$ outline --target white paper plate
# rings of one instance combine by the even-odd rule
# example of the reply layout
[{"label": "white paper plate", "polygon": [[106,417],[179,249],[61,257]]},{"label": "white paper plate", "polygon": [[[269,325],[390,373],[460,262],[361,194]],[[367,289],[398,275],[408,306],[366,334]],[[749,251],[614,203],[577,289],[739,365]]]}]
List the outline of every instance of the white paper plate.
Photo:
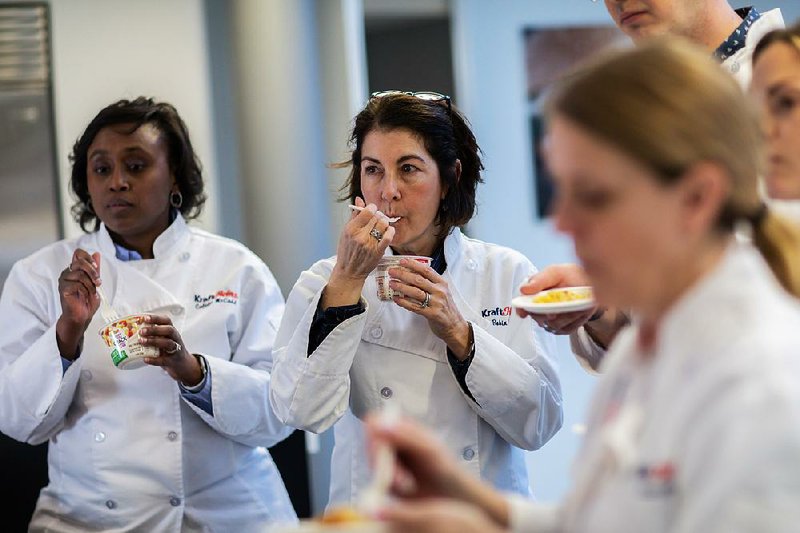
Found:
[{"label": "white paper plate", "polygon": [[[511,303],[513,307],[522,309],[531,313],[542,314],[556,314],[580,311],[589,309],[595,306],[591,287],[584,286],[582,287],[573,287],[550,289],[531,295],[526,295],[515,297]],[[569,299],[562,301],[542,302],[542,300],[560,293],[568,293]]]}]

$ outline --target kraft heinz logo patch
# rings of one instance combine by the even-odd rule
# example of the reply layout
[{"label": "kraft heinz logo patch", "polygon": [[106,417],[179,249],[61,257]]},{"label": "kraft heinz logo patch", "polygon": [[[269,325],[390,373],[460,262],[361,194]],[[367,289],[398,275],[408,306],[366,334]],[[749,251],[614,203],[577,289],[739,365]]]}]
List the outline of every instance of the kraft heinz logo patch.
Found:
[{"label": "kraft heinz logo patch", "polygon": [[508,317],[510,317],[512,310],[511,306],[507,306],[505,307],[497,307],[493,309],[483,309],[481,312],[483,318],[486,318],[491,320],[492,325],[499,326],[508,326]]},{"label": "kraft heinz logo patch", "polygon": [[644,464],[638,467],[636,473],[641,483],[641,490],[643,495],[654,497],[672,495],[675,489],[676,473],[676,466],[672,463],[667,461],[665,462],[650,464]]},{"label": "kraft heinz logo patch", "polygon": [[210,306],[211,304],[222,303],[237,304],[239,296],[236,292],[229,290],[219,290],[215,293],[205,296],[196,294],[194,297],[195,309],[201,309]]}]

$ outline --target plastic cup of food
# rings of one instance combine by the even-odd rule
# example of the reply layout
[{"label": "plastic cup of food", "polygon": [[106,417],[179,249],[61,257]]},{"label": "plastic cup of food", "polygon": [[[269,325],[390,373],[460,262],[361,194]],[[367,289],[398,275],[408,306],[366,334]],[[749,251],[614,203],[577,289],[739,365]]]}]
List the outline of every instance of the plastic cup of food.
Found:
[{"label": "plastic cup of food", "polygon": [[388,269],[399,266],[402,259],[407,259],[416,261],[426,265],[430,266],[432,258],[423,256],[401,255],[392,255],[388,256],[384,256],[379,262],[376,268],[375,272],[377,287],[377,295],[380,300],[385,301],[393,300],[394,292],[389,285],[391,278],[388,273]]},{"label": "plastic cup of food", "polygon": [[144,358],[149,357],[156,357],[160,354],[157,347],[141,345],[139,331],[145,322],[145,315],[137,314],[121,318],[104,326],[99,332],[101,337],[109,349],[112,362],[117,368],[125,370],[140,368],[145,365]]}]

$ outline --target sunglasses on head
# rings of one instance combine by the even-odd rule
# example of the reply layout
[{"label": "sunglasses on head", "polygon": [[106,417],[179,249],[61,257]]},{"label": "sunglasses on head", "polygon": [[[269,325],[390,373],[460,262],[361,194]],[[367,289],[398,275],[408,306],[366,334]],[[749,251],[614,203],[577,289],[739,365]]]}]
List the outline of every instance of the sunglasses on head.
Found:
[{"label": "sunglasses on head", "polygon": [[386,91],[378,91],[371,94],[370,99],[379,98],[392,95],[406,95],[418,98],[426,101],[435,102],[433,103],[445,101],[449,112],[451,111],[451,99],[449,96],[439,93],[431,91],[420,91],[416,92],[393,90],[388,90]]}]

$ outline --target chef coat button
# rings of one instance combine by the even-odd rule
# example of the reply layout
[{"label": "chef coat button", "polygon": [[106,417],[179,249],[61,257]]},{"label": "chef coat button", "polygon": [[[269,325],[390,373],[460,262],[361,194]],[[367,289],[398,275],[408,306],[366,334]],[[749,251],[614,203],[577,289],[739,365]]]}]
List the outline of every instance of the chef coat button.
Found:
[{"label": "chef coat button", "polygon": [[167,436],[168,440],[173,441],[174,441],[177,439],[178,435],[176,432],[172,431],[170,431]]},{"label": "chef coat button", "polygon": [[184,252],[180,254],[179,259],[182,262],[186,262],[190,257],[190,253],[188,252]]},{"label": "chef coat button", "polygon": [[115,509],[117,505],[115,501],[111,500],[107,500],[105,503],[105,504],[108,509]]},{"label": "chef coat button", "polygon": [[464,460],[469,461],[473,459],[475,455],[475,451],[472,448],[468,447],[463,450],[462,455],[462,456]]},{"label": "chef coat button", "polygon": [[96,432],[94,436],[94,440],[99,443],[104,442],[106,438],[106,436],[104,432]]},{"label": "chef coat button", "polygon": [[171,506],[176,507],[180,505],[181,503],[181,499],[177,497],[174,496],[170,498],[170,505],[173,505]]},{"label": "chef coat button", "polygon": [[469,259],[466,263],[467,268],[470,270],[474,270],[477,268],[477,264],[473,259]]},{"label": "chef coat button", "polygon": [[382,397],[387,399],[392,397],[393,393],[392,389],[388,387],[383,387],[380,392],[380,393]]},{"label": "chef coat button", "polygon": [[92,377],[92,372],[89,370],[82,370],[81,373],[82,378],[86,381],[91,381],[93,376]]},{"label": "chef coat button", "polygon": [[738,61],[736,62],[734,62],[730,67],[730,71],[735,74],[736,73],[738,73],[740,69],[740,65]]},{"label": "chef coat button", "polygon": [[383,332],[381,327],[377,326],[373,328],[372,328],[370,332],[371,337],[374,339],[378,339],[382,337]]}]

